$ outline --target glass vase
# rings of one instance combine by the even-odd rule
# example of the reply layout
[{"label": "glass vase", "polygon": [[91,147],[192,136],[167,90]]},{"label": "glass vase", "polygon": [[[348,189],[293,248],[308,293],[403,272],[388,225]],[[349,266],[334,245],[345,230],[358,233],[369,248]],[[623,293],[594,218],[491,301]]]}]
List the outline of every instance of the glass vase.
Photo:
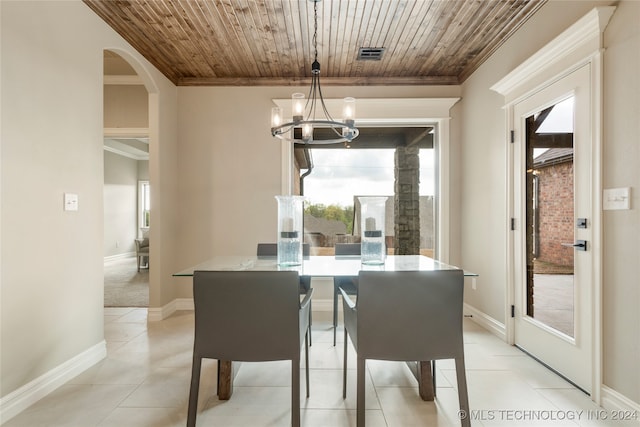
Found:
[{"label": "glass vase", "polygon": [[375,265],[384,264],[386,256],[385,229],[385,219],[386,203],[387,197],[359,197],[361,216],[360,224],[361,232],[361,263],[367,265]]},{"label": "glass vase", "polygon": [[281,266],[296,266],[302,264],[303,248],[303,202],[305,198],[302,196],[276,196],[278,204],[278,216],[277,263]]}]

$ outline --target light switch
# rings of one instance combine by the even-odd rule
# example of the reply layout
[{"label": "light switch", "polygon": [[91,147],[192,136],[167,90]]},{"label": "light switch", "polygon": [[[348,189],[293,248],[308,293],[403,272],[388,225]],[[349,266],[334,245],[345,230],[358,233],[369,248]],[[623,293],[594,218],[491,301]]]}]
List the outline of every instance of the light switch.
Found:
[{"label": "light switch", "polygon": [[77,211],[78,209],[78,195],[73,193],[64,193],[64,210],[67,211]]},{"label": "light switch", "polygon": [[624,188],[605,189],[603,192],[603,210],[626,210],[630,209],[630,187]]}]

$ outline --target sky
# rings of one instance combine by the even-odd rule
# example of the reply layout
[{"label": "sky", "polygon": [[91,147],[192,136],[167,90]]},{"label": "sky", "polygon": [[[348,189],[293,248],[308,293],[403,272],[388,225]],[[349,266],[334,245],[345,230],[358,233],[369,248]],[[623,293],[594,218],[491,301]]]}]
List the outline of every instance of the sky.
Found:
[{"label": "sky", "polygon": [[[537,132],[540,133],[572,133],[574,128],[574,97],[570,97],[555,104],[551,112],[541,125]],[[547,148],[534,148],[534,159],[536,158],[548,150]]]},{"label": "sky", "polygon": [[[322,204],[326,205],[337,204],[347,207],[353,205],[353,195],[363,196],[367,195],[390,196],[394,194],[394,149],[344,149],[312,149],[311,154],[314,167],[312,173],[304,179],[304,193],[310,204]],[[434,184],[433,149],[421,149],[420,154],[421,171],[420,180],[420,195],[434,195]]]}]

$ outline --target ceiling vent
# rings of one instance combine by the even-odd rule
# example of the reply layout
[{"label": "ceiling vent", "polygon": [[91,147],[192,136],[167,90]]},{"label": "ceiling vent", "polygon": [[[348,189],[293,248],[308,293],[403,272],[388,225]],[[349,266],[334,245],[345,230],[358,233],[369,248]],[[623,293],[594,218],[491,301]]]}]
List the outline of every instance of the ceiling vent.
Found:
[{"label": "ceiling vent", "polygon": [[381,47],[380,48],[376,47],[360,47],[359,50],[357,60],[373,60],[377,61],[381,60],[382,55],[384,52],[385,48]]}]

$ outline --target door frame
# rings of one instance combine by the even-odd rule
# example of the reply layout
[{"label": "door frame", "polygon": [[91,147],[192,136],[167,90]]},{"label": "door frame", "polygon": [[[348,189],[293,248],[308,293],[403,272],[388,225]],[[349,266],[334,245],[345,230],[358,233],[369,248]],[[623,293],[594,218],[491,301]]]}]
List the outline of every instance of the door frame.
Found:
[{"label": "door frame", "polygon": [[[591,100],[589,84],[591,73],[591,65],[585,65],[551,85],[514,105],[514,118],[515,140],[514,147],[513,202],[514,216],[516,224],[513,231],[513,284],[515,315],[512,319],[514,327],[514,344],[541,360],[582,390],[590,394],[593,386],[591,377],[593,352],[591,341],[593,337],[593,263],[594,253],[592,249],[593,237],[592,215],[595,210],[592,199],[593,169],[591,123]],[[525,122],[533,115],[569,97],[575,97],[574,117],[573,144],[574,149],[572,185],[574,189],[575,208],[570,220],[572,235],[566,242],[585,239],[589,242],[586,252],[574,252],[576,270],[573,276],[574,331],[570,337],[529,313],[528,279],[534,280],[528,276],[528,243],[531,232],[524,227],[530,225],[528,221],[528,169],[534,166],[528,163],[528,128]],[[590,223],[586,230],[577,229],[575,219],[586,215]]]},{"label": "door frame", "polygon": [[517,224],[516,217],[514,191],[514,148],[512,143],[516,137],[512,131],[514,123],[514,106],[519,102],[529,97],[576,70],[586,65],[590,66],[591,73],[589,82],[591,95],[590,115],[591,121],[591,154],[592,161],[591,188],[593,241],[591,247],[593,258],[592,273],[592,298],[591,307],[585,308],[591,312],[591,351],[592,355],[591,368],[591,398],[596,404],[601,404],[603,379],[602,374],[602,219],[601,211],[602,201],[602,118],[603,67],[602,54],[604,48],[602,34],[615,10],[614,6],[595,8],[490,88],[504,96],[506,120],[505,139],[507,145],[506,168],[508,217],[512,219],[509,225],[512,230],[507,236],[507,271],[505,311],[505,325],[507,341],[512,346],[515,342],[515,327],[512,309],[515,303],[515,286],[519,286],[516,279],[514,249],[515,251],[514,233],[521,225]]}]

